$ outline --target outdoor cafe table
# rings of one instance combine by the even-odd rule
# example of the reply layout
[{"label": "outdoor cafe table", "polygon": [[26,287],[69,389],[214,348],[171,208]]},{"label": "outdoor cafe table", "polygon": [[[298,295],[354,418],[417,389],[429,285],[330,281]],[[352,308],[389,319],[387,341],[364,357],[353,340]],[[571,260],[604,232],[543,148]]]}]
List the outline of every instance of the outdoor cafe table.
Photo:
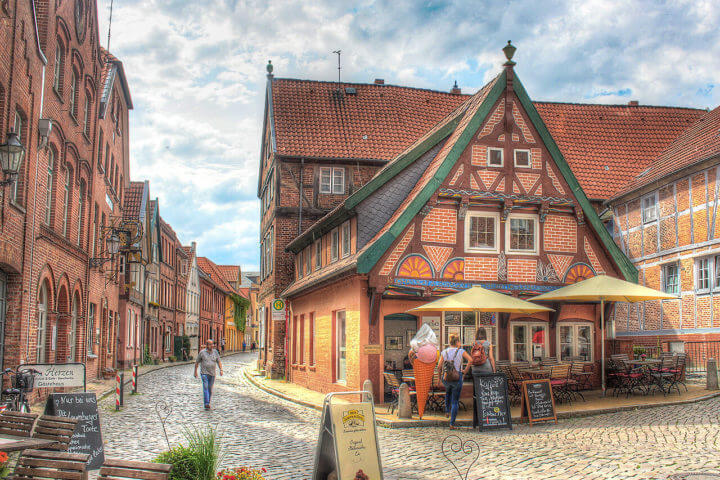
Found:
[{"label": "outdoor cafe table", "polygon": [[41,449],[46,448],[54,444],[56,441],[47,439],[23,437],[7,435],[2,435],[0,438],[0,451],[3,451],[7,453],[21,451],[28,449]]},{"label": "outdoor cafe table", "polygon": [[531,377],[535,379],[544,378],[549,378],[550,374],[550,369],[544,368],[520,368],[519,371],[524,374],[526,374]]},{"label": "outdoor cafe table", "polygon": [[662,360],[658,359],[647,359],[645,360],[630,360],[624,361],[627,363],[634,366],[647,366],[649,367],[656,366],[662,363]]}]

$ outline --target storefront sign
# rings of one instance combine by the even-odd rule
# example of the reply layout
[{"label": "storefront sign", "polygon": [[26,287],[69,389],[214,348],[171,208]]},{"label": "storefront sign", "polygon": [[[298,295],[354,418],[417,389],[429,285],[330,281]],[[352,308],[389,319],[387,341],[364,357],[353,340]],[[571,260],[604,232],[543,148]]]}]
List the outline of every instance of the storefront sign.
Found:
[{"label": "storefront sign", "polygon": [[98,469],[104,461],[104,444],[102,438],[96,395],[92,393],[63,393],[59,394],[52,394],[48,397],[44,414],[78,419],[79,421],[70,442],[68,450],[71,453],[81,453],[89,455],[88,464],[88,470]]},{"label": "storefront sign", "polygon": [[284,300],[280,298],[273,300],[271,308],[272,308],[272,321],[285,321],[286,317],[286,304]]},{"label": "storefront sign", "polygon": [[530,425],[535,422],[553,420],[557,423],[557,418],[551,384],[549,379],[541,379],[539,380],[530,380],[522,382],[521,403],[521,416],[527,419]]},{"label": "storefront sign", "polygon": [[[334,471],[338,480],[372,479],[382,480],[383,476],[377,437],[374,409],[373,403],[367,392],[346,392],[326,395],[323,409],[320,432],[314,464],[313,480],[324,480]],[[359,395],[368,400],[356,403],[333,403],[332,398],[338,395]]]},{"label": "storefront sign", "polygon": [[487,374],[473,375],[474,385],[474,393],[475,407],[473,419],[473,425],[481,430],[499,428],[507,428],[512,429],[511,418],[511,413],[509,400],[507,379],[505,375],[501,373],[491,373]]},{"label": "storefront sign", "polygon": [[382,345],[380,344],[368,344],[364,345],[364,353],[368,355],[378,355],[382,353]]},{"label": "storefront sign", "polygon": [[392,284],[404,286],[420,286],[446,288],[458,290],[465,290],[475,285],[479,285],[487,289],[499,291],[517,291],[548,292],[560,288],[560,286],[543,285],[523,284],[478,283],[456,282],[444,280],[412,279],[413,278],[395,278]]},{"label": "storefront sign", "polygon": [[22,366],[23,369],[33,369],[39,372],[35,374],[34,383],[34,388],[53,388],[76,387],[81,387],[85,388],[86,373],[85,364],[81,363],[67,363],[63,364],[27,364]]}]

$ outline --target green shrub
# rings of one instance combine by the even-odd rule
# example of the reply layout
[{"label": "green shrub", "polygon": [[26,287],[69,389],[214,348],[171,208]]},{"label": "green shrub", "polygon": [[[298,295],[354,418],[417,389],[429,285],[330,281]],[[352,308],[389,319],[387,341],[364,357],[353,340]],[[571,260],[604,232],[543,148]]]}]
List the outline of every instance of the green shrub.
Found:
[{"label": "green shrub", "polygon": [[174,356],[169,356],[168,359],[169,362],[173,363],[177,361],[177,358]]},{"label": "green shrub", "polygon": [[186,429],[183,434],[187,442],[187,446],[179,445],[159,455],[154,461],[158,463],[166,463],[173,466],[169,480],[215,480],[217,468],[220,462],[222,454],[219,435],[213,427],[208,426],[201,428]]}]

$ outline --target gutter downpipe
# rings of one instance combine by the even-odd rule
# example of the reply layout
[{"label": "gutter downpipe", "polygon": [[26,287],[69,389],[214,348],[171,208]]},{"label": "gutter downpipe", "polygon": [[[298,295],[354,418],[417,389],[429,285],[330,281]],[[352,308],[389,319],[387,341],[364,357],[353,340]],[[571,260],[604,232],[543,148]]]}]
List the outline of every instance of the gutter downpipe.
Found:
[{"label": "gutter downpipe", "polygon": [[[30,262],[28,280],[28,314],[27,316],[28,322],[25,363],[27,363],[29,357],[30,339],[30,329],[32,306],[32,283],[35,240],[36,216],[39,158],[40,150],[45,149],[47,142],[42,142],[36,151],[36,162],[32,221],[30,256]],[[38,118],[42,118],[44,106],[45,74],[47,59],[42,51],[39,41],[39,35],[37,27],[37,14],[34,0],[30,0],[31,7],[33,15],[37,46],[38,52],[43,63],[42,70],[41,81],[40,109]]]}]

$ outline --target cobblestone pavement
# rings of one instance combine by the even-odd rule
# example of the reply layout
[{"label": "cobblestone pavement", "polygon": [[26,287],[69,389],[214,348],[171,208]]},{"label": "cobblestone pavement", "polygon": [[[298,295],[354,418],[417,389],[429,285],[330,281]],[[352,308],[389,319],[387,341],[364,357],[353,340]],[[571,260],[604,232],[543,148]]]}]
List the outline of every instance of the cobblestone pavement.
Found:
[{"label": "cobblestone pavement", "polygon": [[[559,425],[516,426],[514,430],[479,433],[469,430],[456,431],[463,441],[475,441],[479,447],[479,456],[467,479],[665,479],[670,475],[685,472],[720,473],[720,399],[716,399],[684,406],[672,406],[559,421]],[[127,397],[123,411],[115,414],[111,398],[102,403],[101,418],[107,455],[149,460],[166,447],[161,427],[155,412],[155,401],[165,400],[174,408],[166,426],[171,443],[182,441],[182,427],[192,424],[219,424],[223,433],[227,454],[223,463],[227,465],[266,466],[270,479],[305,479],[311,477],[313,456],[319,428],[320,413],[277,398],[259,390],[242,377],[242,366],[255,359],[255,355],[242,354],[224,358],[226,375],[216,382],[212,411],[206,412],[202,407],[200,382],[192,377],[192,366],[180,366],[153,372],[139,379],[140,395]],[[385,479],[464,479],[468,461],[460,466],[462,478],[441,454],[441,441],[453,432],[443,428],[393,429],[378,428]]]}]

